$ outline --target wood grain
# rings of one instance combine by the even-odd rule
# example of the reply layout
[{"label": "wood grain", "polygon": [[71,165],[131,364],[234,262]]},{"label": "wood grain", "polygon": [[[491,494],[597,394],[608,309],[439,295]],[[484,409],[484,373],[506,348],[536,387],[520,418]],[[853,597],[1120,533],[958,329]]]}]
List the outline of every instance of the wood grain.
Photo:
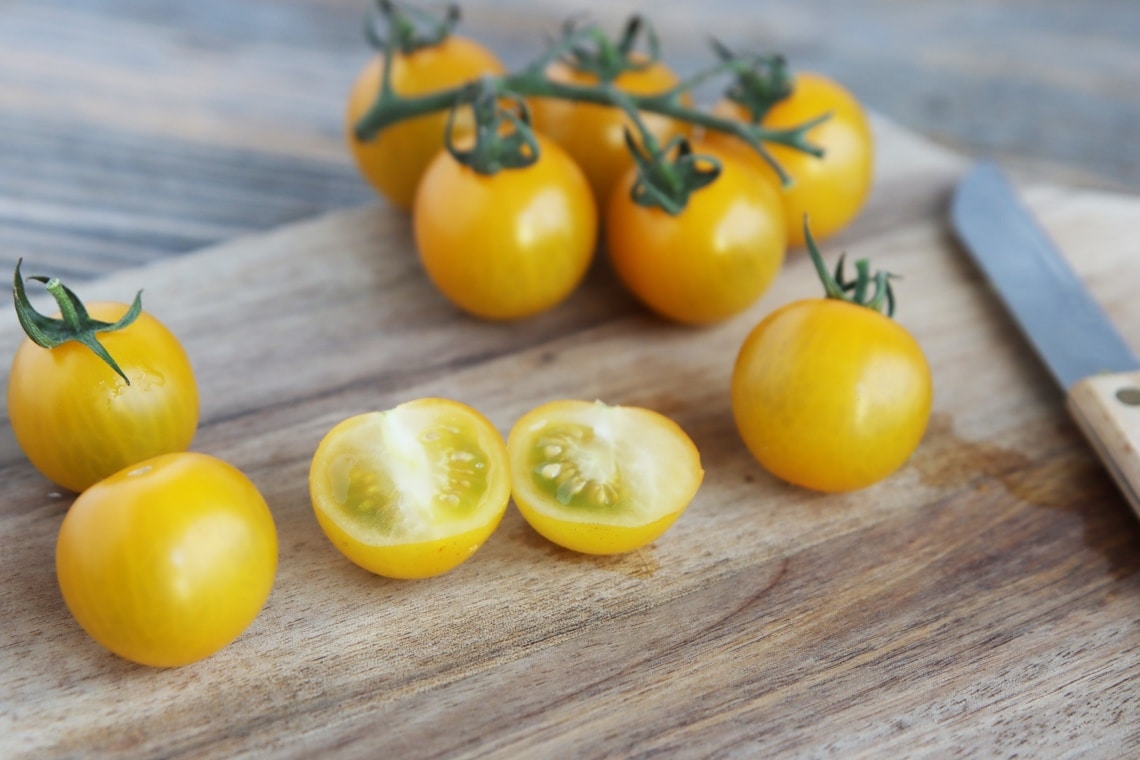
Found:
[{"label": "wood grain", "polygon": [[1068,391],[1066,402],[1075,422],[1098,453],[1134,511],[1140,516],[1140,371],[1118,373],[1108,373],[1081,379]]},{"label": "wood grain", "polygon": [[[650,317],[620,289],[603,261],[568,303],[534,320],[500,326],[464,318],[431,289],[412,252],[407,219],[374,204],[103,278],[79,289],[81,297],[122,298],[143,287],[145,305],[184,340],[201,381],[203,425],[193,447],[237,464],[262,488],[278,524],[282,557],[276,586],[263,613],[234,644],[203,662],[171,671],[135,666],[100,649],[71,620],[54,584],[53,541],[69,502],[23,460],[6,419],[0,420],[0,653],[0,755],[22,757],[375,756],[381,750],[398,757],[1063,756],[1123,757],[1140,744],[1140,711],[1133,683],[1140,674],[1140,526],[1065,414],[1061,397],[945,228],[944,202],[966,162],[879,119],[880,160],[872,204],[851,229],[825,246],[902,274],[899,320],[921,341],[935,371],[936,403],[930,430],[910,463],[890,480],[853,495],[821,496],[777,482],[751,460],[733,428],[727,390],[734,353],[755,321],[781,303],[819,293],[810,261],[794,253],[771,291],[747,314],[711,329],[682,329]],[[320,436],[340,418],[430,393],[474,404],[504,433],[524,411],[550,398],[574,397],[648,406],[675,418],[697,442],[708,476],[689,512],[656,544],[627,556],[591,558],[560,550],[531,532],[513,508],[483,549],[451,574],[421,582],[384,581],[351,565],[323,538],[307,503],[307,467]],[[1129,234],[1140,224],[1137,198],[1051,186],[1027,187],[1028,202],[1134,346],[1140,331],[1140,304],[1132,293],[1140,268]],[[14,323],[0,324],[0,354],[11,355],[19,339]]]},{"label": "wood grain", "polygon": [[[337,209],[373,201],[373,196],[352,167],[341,137],[345,93],[369,54],[360,31],[365,0],[8,0],[0,5],[0,270],[10,271],[21,254],[70,279],[87,279]],[[845,84],[874,109],[970,154],[990,154],[1059,176],[1140,190],[1140,87],[1140,4],[1107,0],[1083,2],[994,0],[966,7],[956,0],[769,0],[761,5],[743,0],[657,0],[650,11],[661,33],[667,62],[688,73],[709,61],[707,38],[713,34],[733,46],[786,53],[795,67],[825,71]],[[624,0],[485,0],[467,4],[463,31],[486,42],[515,67],[539,52],[544,38],[573,11],[587,12],[614,30],[626,14],[649,7]]]}]

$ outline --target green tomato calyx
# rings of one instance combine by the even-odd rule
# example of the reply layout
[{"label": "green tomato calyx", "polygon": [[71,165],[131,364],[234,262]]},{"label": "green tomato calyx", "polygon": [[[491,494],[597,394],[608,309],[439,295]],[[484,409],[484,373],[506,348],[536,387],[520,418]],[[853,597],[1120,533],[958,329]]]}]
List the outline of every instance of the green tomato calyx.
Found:
[{"label": "green tomato calyx", "polygon": [[827,270],[817,245],[811,234],[807,216],[805,213],[804,222],[805,239],[807,247],[828,298],[846,301],[884,314],[889,317],[893,316],[895,305],[894,293],[890,283],[890,279],[899,279],[898,275],[881,270],[871,273],[868,259],[860,259],[855,262],[856,275],[854,279],[848,279],[845,270],[846,253],[841,254],[833,274]]},{"label": "green tomato calyx", "polygon": [[673,139],[663,149],[656,151],[652,148],[641,145],[627,128],[625,135],[627,145],[636,162],[638,176],[631,189],[630,196],[633,201],[645,207],[658,207],[672,216],[680,214],[685,208],[692,193],[710,184],[717,179],[722,169],[721,162],[713,156],[694,154],[687,138],[680,136]]},{"label": "green tomato calyx", "polygon": [[[686,104],[686,96],[709,79],[727,73],[736,75],[738,89],[761,89],[760,82],[778,79],[765,69],[780,69],[774,58],[730,53],[723,45],[716,50],[720,59],[675,86],[658,93],[631,94],[613,84],[622,72],[650,67],[659,60],[659,41],[648,22],[638,15],[630,18],[619,41],[610,40],[596,25],[564,24],[562,32],[539,56],[517,71],[412,96],[399,95],[392,86],[393,57],[408,46],[398,40],[403,26],[392,2],[378,0],[366,28],[370,43],[383,54],[381,86],[371,107],[353,126],[355,138],[365,143],[374,139],[382,130],[406,120],[472,103],[477,92],[493,90],[499,99],[548,98],[622,109],[650,153],[658,148],[640,116],[642,112],[658,114],[684,123],[736,136],[761,155],[786,185],[793,181],[767,149],[766,143],[782,145],[821,158],[824,150],[810,142],[806,134],[830,115],[824,114],[792,127],[775,128],[715,114]],[[598,83],[557,82],[548,71],[555,61],[596,75]],[[390,42],[376,30],[384,19],[388,21]],[[448,29],[458,20],[458,11],[453,11],[446,21],[437,21]],[[647,50],[635,53],[634,49],[643,35]],[[772,84],[772,98],[784,90]],[[524,161],[513,168],[530,165]],[[434,35],[420,35],[427,41]],[[447,35],[440,32],[437,42]]]},{"label": "green tomato calyx", "polygon": [[767,56],[735,53],[717,40],[713,40],[711,44],[718,58],[728,66],[734,75],[734,79],[724,93],[727,99],[740,105],[748,111],[753,124],[759,123],[774,104],[792,95],[794,85],[793,76],[784,57],[778,54]]},{"label": "green tomato calyx", "polygon": [[[460,9],[456,4],[449,5],[445,16],[441,18],[427,11],[386,0],[376,0],[369,10],[365,25],[365,35],[371,46],[378,51],[396,50],[405,55],[409,55],[421,49],[433,47],[443,42],[452,32],[460,20]],[[387,29],[386,37],[380,30],[381,25]]]},{"label": "green tomato calyx", "polygon": [[33,276],[28,278],[42,283],[58,304],[62,318],[48,317],[36,311],[28,299],[20,269],[22,259],[17,262],[13,284],[13,296],[18,320],[30,340],[43,348],[51,349],[69,341],[76,341],[89,348],[106,363],[130,386],[130,380],[102,344],[97,340],[96,333],[120,330],[134,322],[142,311],[140,289],[128,310],[118,321],[111,323],[91,318],[80,299],[56,277]]},{"label": "green tomato calyx", "polygon": [[[444,136],[445,147],[456,161],[483,175],[493,175],[504,169],[519,169],[532,165],[538,160],[540,151],[537,139],[531,126],[529,109],[524,99],[512,94],[499,95],[492,79],[486,78],[474,82],[472,86],[464,91],[449,114]],[[475,130],[474,143],[470,149],[463,149],[457,146],[454,139],[454,129],[457,110],[469,106],[474,114]],[[514,107],[504,107],[501,99],[508,99]]]},{"label": "green tomato calyx", "polygon": [[[575,19],[568,20],[563,26],[562,42],[568,47],[561,60],[576,71],[593,74],[602,83],[611,83],[625,72],[644,70],[660,60],[660,43],[654,28],[644,17],[635,14],[628,18],[621,37],[616,43],[608,37],[597,26],[579,27]],[[645,39],[646,52],[635,52],[635,46],[643,35]]]}]

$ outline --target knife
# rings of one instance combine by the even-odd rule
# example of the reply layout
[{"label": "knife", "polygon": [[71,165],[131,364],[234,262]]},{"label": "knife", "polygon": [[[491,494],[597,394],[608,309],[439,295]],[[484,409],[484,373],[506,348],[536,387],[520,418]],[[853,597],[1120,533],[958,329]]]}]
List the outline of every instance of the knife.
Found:
[{"label": "knife", "polygon": [[1140,363],[1059,251],[1018,198],[1013,187],[994,163],[980,162],[959,182],[951,201],[950,217],[958,238],[994,288],[1066,396],[1067,409],[1124,494],[1133,510],[1140,516]]}]

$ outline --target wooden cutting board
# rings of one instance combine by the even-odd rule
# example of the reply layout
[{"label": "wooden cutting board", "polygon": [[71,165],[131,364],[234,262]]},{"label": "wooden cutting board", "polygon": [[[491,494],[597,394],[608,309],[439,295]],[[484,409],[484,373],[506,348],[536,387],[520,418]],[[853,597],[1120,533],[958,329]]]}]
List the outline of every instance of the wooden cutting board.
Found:
[{"label": "wooden cutting board", "polygon": [[[0,425],[0,652],[0,756],[229,756],[269,752],[283,755],[568,757],[801,753],[810,756],[1090,755],[1121,756],[1140,742],[1140,707],[1133,680],[1140,675],[1140,526],[1066,417],[1057,390],[953,239],[943,218],[948,192],[968,162],[883,122],[876,122],[880,154],[873,202],[852,229],[823,247],[832,262],[842,249],[901,275],[898,318],[921,342],[933,366],[937,399],[928,434],[908,465],[887,481],[855,494],[822,496],[778,482],[751,460],[733,428],[727,389],[735,352],[754,323],[779,304],[821,292],[808,258],[794,251],[772,290],[748,313],[708,330],[676,327],[646,314],[600,264],[568,303],[536,319],[507,325],[477,322],[458,313],[431,288],[414,256],[408,219],[376,203],[79,286],[82,297],[126,299],[143,287],[145,305],[184,340],[200,379],[204,422],[192,448],[227,459],[252,477],[271,505],[280,533],[280,570],[266,609],[242,637],[215,656],[182,669],[156,670],[117,659],[85,636],[64,607],[54,578],[55,533],[70,502],[23,460],[5,416]],[[697,442],[708,475],[693,505],[669,533],[645,550],[608,559],[575,555],[537,537],[512,507],[496,534],[466,565],[436,579],[402,583],[373,576],[348,563],[320,533],[307,497],[307,465],[320,437],[341,418],[429,394],[453,397],[479,408],[505,433],[523,412],[548,399],[572,397],[646,406],[674,417]],[[1030,204],[1134,347],[1140,343],[1139,199],[1056,187],[1022,187]],[[12,316],[0,324],[0,355],[11,356],[21,335]]]}]

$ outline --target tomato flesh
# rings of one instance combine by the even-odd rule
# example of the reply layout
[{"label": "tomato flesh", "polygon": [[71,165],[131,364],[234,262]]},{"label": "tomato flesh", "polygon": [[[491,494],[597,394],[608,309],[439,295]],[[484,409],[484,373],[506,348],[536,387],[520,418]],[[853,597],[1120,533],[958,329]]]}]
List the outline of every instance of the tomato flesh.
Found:
[{"label": "tomato flesh", "polygon": [[310,468],[310,490],[316,518],[330,541],[353,562],[374,573],[395,578],[425,578],[448,571],[470,557],[496,528],[509,501],[506,449],[499,433],[482,415],[464,404],[444,399],[419,399],[382,412],[371,412],[346,419],[330,430],[318,447]]},{"label": "tomato flesh", "polygon": [[514,499],[522,515],[533,528],[552,542],[577,551],[596,554],[621,553],[644,546],[659,537],[676,521],[692,501],[703,478],[698,451],[684,431],[671,420],[651,410],[592,402],[568,400],[551,402],[529,412],[515,424],[508,439]]}]

